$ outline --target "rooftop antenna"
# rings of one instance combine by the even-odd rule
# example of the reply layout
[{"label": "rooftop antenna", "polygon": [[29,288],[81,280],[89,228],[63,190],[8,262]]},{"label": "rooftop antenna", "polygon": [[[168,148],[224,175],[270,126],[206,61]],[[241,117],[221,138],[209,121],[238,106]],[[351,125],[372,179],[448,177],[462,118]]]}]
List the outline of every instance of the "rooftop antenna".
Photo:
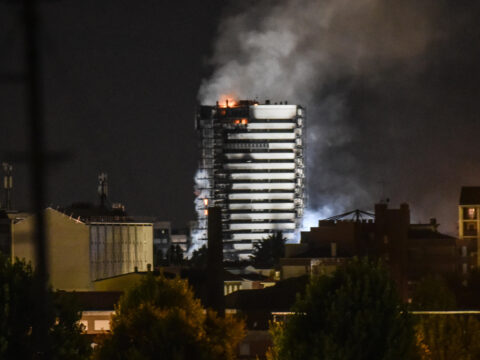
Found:
[{"label": "rooftop antenna", "polygon": [[5,209],[7,210],[11,210],[12,208],[12,201],[13,179],[13,167],[10,163],[3,162],[2,164],[4,175],[3,187],[5,196]]},{"label": "rooftop antenna", "polygon": [[107,174],[102,172],[98,177],[99,182],[98,187],[98,194],[100,198],[100,203],[102,208],[104,208],[108,194],[108,176]]}]

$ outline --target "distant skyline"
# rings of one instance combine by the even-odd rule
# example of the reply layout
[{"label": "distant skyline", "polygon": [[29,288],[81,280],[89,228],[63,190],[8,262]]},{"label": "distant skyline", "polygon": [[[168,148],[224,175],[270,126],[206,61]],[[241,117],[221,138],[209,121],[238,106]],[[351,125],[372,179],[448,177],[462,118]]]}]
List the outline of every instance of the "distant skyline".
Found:
[{"label": "distant skyline", "polygon": [[[239,69],[244,70],[252,59],[248,55],[255,44],[272,44],[271,54],[283,46],[275,46],[265,36],[280,33],[297,46],[284,64],[292,75],[303,54],[313,55],[314,61],[301,63],[316,69],[324,58],[333,59],[320,78],[307,76],[309,98],[296,92],[283,98],[282,86],[271,85],[271,93],[260,94],[244,80],[241,95],[299,103],[307,108],[309,198],[312,210],[348,211],[357,208],[368,210],[383,197],[391,198],[392,206],[408,201],[415,222],[437,218],[441,224],[440,231],[455,233],[458,201],[461,185],[480,185],[480,148],[476,146],[480,127],[478,100],[480,82],[479,3],[448,0],[408,0],[399,4],[386,0],[375,0],[380,5],[373,15],[368,12],[370,2],[360,1],[356,9],[343,9],[340,1],[308,0],[304,9],[291,0],[182,2],[134,1],[71,1],[42,3],[45,94],[48,149],[68,155],[68,161],[51,164],[48,179],[48,204],[64,206],[77,202],[97,202],[97,175],[101,172],[109,173],[109,201],[123,203],[131,215],[157,216],[181,226],[194,219],[193,180],[199,156],[194,127],[194,117],[201,81],[221,72],[222,66],[236,61]],[[14,206],[24,210],[30,206],[27,166],[9,155],[24,152],[27,148],[22,84],[5,83],[0,81],[0,161],[11,161],[14,166]],[[18,5],[0,2],[0,74],[23,71],[22,32]],[[338,16],[323,24],[316,23],[316,10],[330,7]],[[349,59],[366,49],[373,54],[354,62]],[[416,48],[405,58],[399,49]],[[239,79],[248,79],[248,73],[239,71]],[[261,56],[263,66],[270,60]]]}]

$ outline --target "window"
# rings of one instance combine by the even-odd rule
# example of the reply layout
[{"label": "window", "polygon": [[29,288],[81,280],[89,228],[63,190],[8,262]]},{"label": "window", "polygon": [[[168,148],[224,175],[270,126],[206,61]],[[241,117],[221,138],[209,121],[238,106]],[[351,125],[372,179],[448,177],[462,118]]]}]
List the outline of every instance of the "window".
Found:
[{"label": "window", "polygon": [[473,207],[464,207],[463,210],[463,219],[466,220],[476,220],[477,218],[477,208]]},{"label": "window", "polygon": [[477,236],[477,226],[476,222],[465,222],[464,225],[464,235],[467,236]]},{"label": "window", "polygon": [[110,320],[95,320],[94,323],[94,330],[99,331],[109,331],[110,329]]},{"label": "window", "polygon": [[473,208],[468,208],[468,218],[471,219],[475,219],[476,215],[476,211],[475,210],[477,209]]}]

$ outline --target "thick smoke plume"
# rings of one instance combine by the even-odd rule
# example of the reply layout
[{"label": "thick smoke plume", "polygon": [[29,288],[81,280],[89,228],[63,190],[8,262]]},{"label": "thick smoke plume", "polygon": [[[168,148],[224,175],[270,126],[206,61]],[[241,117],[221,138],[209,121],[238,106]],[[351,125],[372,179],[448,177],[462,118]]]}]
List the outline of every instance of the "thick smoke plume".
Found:
[{"label": "thick smoke plume", "polygon": [[[450,117],[460,105],[453,102],[443,71],[447,71],[452,62],[460,61],[451,54],[452,46],[462,27],[462,22],[474,24],[475,18],[464,8],[446,18],[453,5],[447,1],[427,0],[274,0],[251,2],[226,14],[221,23],[211,62],[214,68],[212,76],[203,82],[199,92],[199,101],[211,104],[225,96],[236,98],[281,101],[285,100],[307,106],[308,185],[309,209],[319,213],[308,216],[316,222],[320,218],[356,208],[371,209],[374,203],[390,197],[394,206],[404,201],[411,204],[413,221],[427,221],[431,217],[439,217],[444,223],[443,231],[453,232],[457,200],[461,184],[451,171],[463,172],[464,185],[474,177],[461,164],[451,165],[465,153],[454,151],[456,141],[450,138]],[[471,114],[462,112],[464,121],[471,121]]]}]

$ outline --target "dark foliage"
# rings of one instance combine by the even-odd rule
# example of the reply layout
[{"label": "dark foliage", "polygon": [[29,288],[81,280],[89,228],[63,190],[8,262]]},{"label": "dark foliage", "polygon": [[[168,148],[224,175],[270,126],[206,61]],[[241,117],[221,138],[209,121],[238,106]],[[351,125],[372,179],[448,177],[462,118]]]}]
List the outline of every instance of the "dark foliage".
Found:
[{"label": "dark foliage", "polygon": [[112,332],[101,339],[95,355],[97,359],[106,359],[110,360],[119,359],[162,359],[181,360],[185,359],[226,360],[234,359],[237,345],[244,335],[243,323],[230,316],[222,318],[212,311],[205,311],[185,281],[177,278],[169,280],[162,276],[155,277],[150,273],[140,284],[129,291],[121,298],[112,321]]},{"label": "dark foliage", "polygon": [[[37,299],[35,291],[38,280],[35,273],[30,265],[17,259],[12,263],[9,258],[0,256],[0,281],[2,285],[0,289],[0,359],[33,359],[36,350],[33,345],[32,336],[35,312]],[[50,290],[49,294],[52,306],[49,308],[48,319],[50,331],[48,340],[52,350],[50,358],[58,360],[65,360],[70,359],[75,360],[88,359],[91,352],[90,344],[87,338],[82,335],[82,327],[78,322],[81,316],[72,297],[61,293],[54,293]]]},{"label": "dark foliage", "polygon": [[344,267],[339,269],[331,276],[323,276],[312,278],[305,295],[298,299],[294,309],[296,313],[286,324],[285,328],[274,332],[276,345],[271,354],[273,358],[285,360],[308,359],[370,360],[375,359],[403,360],[408,358],[414,349],[415,340],[412,319],[398,296],[396,288],[387,271],[381,264],[357,259]]},{"label": "dark foliage", "polygon": [[253,253],[252,257],[253,263],[257,266],[265,266],[270,267],[279,264],[279,259],[285,256],[285,242],[286,240],[283,236],[281,232],[276,232],[265,239],[254,245]]}]

